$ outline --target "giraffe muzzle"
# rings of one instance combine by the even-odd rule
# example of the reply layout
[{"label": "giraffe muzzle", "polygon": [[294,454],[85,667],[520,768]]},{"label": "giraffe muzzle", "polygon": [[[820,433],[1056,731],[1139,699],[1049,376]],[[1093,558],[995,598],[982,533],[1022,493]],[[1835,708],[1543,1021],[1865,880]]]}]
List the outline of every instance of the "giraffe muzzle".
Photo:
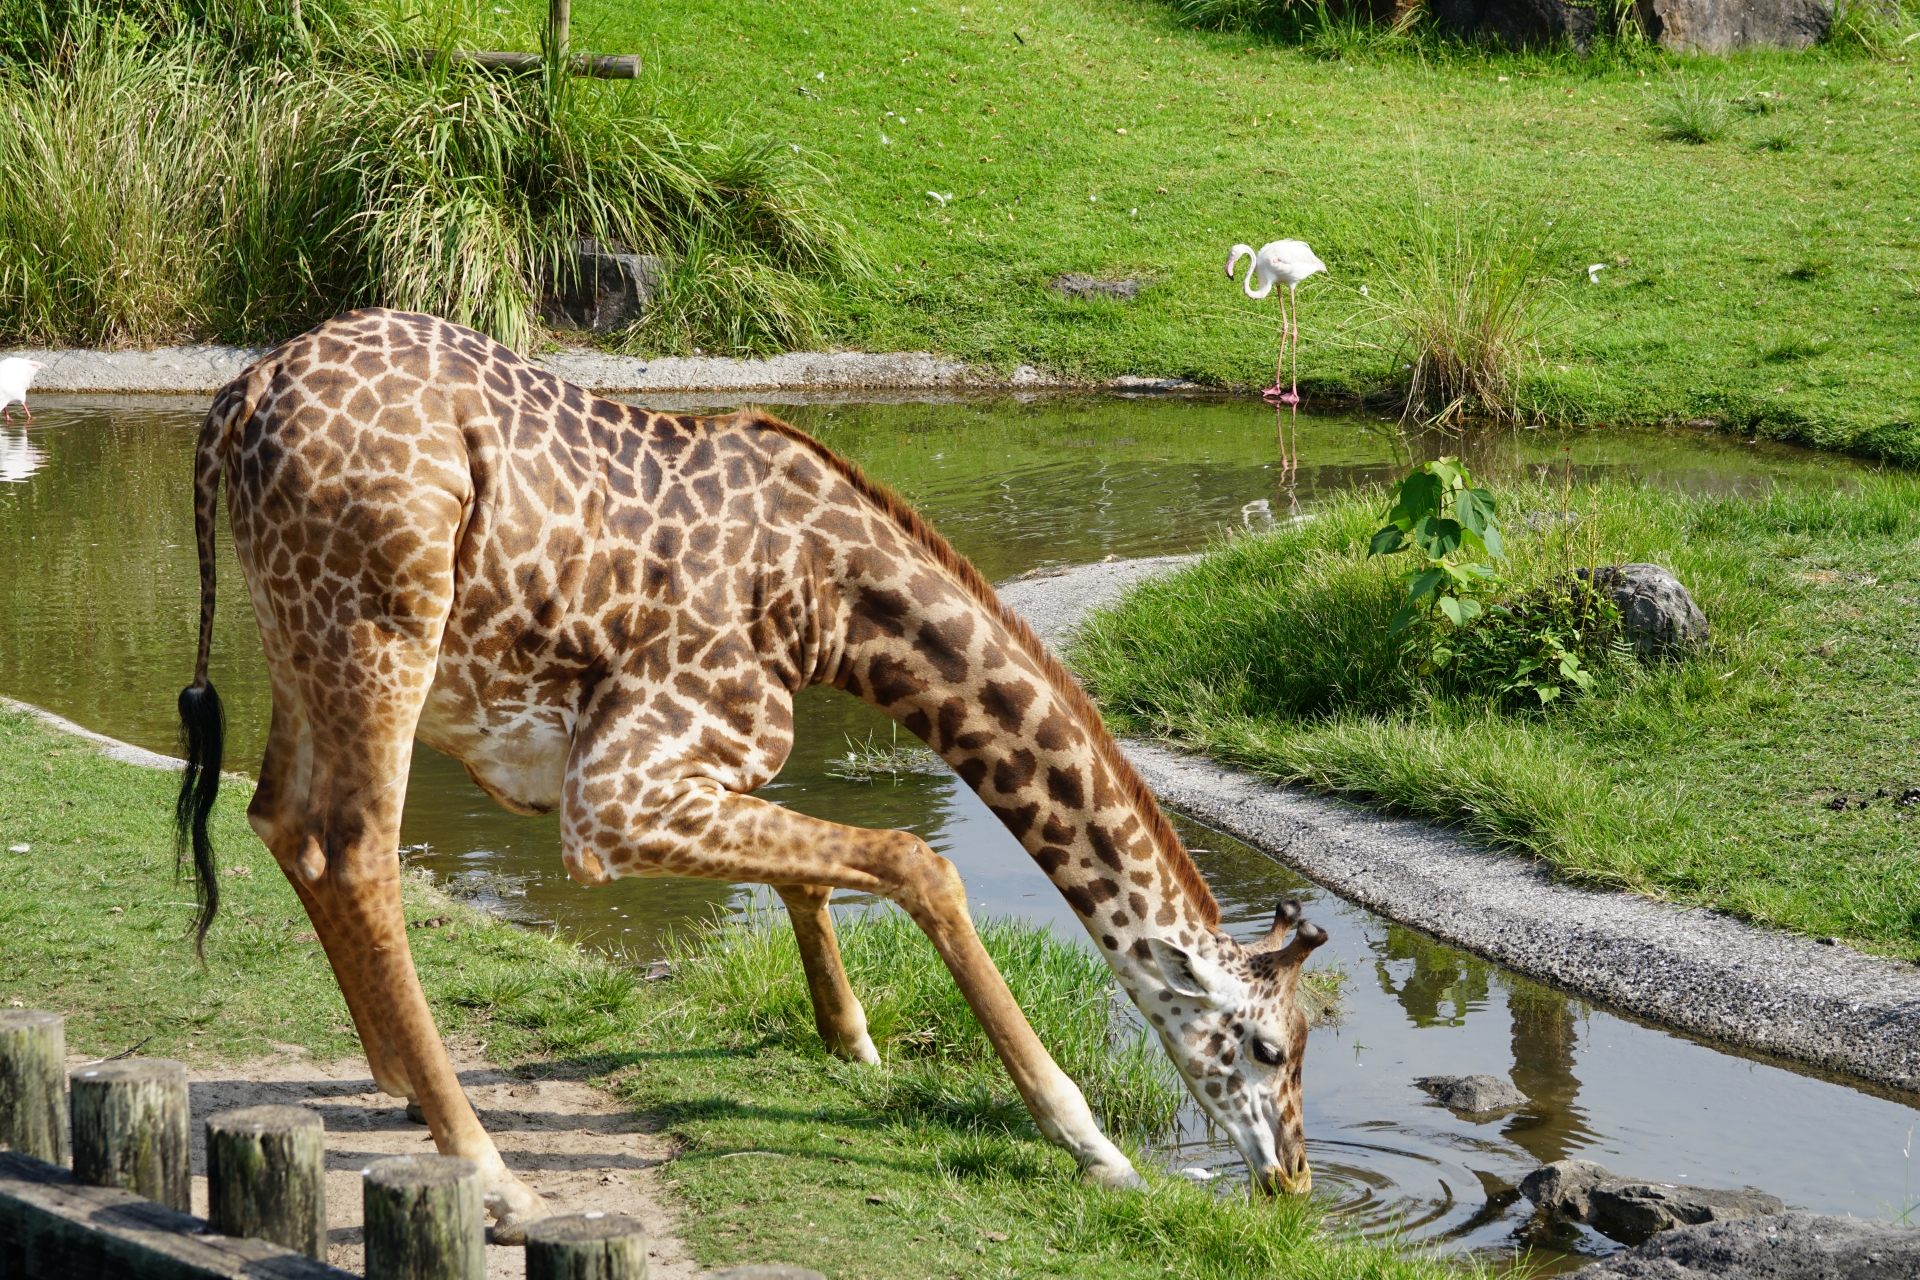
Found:
[{"label": "giraffe muzzle", "polygon": [[1269,1165],[1260,1171],[1260,1176],[1254,1181],[1261,1190],[1274,1195],[1305,1195],[1311,1192],[1312,1172],[1308,1159],[1302,1154],[1291,1170],[1281,1165]]}]

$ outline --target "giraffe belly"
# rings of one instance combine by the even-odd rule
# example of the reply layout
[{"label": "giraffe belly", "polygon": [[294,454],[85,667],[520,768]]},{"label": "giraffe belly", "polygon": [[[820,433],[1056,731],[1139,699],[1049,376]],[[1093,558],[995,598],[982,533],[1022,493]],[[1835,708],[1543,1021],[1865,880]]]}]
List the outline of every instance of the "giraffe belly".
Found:
[{"label": "giraffe belly", "polygon": [[420,741],[459,760],[472,780],[506,809],[519,814],[545,814],[559,807],[571,743],[570,717],[558,708],[535,706],[488,708],[477,717],[450,714],[452,709],[431,696],[417,728]]}]

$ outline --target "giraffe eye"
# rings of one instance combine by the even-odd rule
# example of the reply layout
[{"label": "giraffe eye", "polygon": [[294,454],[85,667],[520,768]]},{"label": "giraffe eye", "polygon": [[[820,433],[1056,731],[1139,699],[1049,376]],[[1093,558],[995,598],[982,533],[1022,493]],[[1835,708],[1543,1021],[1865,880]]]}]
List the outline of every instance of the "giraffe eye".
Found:
[{"label": "giraffe eye", "polygon": [[1284,1061],[1285,1055],[1282,1049],[1257,1036],[1251,1040],[1251,1050],[1257,1061],[1268,1066],[1278,1066]]}]

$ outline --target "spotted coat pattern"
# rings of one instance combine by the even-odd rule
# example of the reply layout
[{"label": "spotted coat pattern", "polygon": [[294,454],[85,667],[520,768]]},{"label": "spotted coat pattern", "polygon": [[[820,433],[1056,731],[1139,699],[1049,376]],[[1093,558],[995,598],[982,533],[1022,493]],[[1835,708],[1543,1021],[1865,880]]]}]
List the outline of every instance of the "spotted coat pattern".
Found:
[{"label": "spotted coat pattern", "polygon": [[794,693],[823,682],[869,701],[928,742],[987,803],[1071,905],[1194,1089],[1268,1183],[1303,1185],[1298,1094],[1305,1026],[1291,998],[1300,962],[1320,934],[1310,924],[1244,949],[1220,931],[1218,908],[1179,840],[1077,686],[975,570],[895,497],[798,430],[757,412],[705,419],[650,412],[591,396],[466,329],[423,315],[369,309],[339,317],[274,351],[218,394],[201,435],[196,482],[203,607],[199,675],[204,683],[212,611],[214,502],[224,472],[233,534],[272,674],[273,720],[250,819],[307,904],[383,1087],[418,1098],[441,1148],[483,1161],[496,1215],[518,1222],[539,1210],[503,1167],[452,1079],[412,970],[398,898],[397,832],[414,738],[459,759],[477,784],[516,813],[560,812],[567,873],[589,886],[625,875],[692,876],[776,885],[794,917],[822,1036],[844,1055],[877,1057],[839,961],[825,900],[834,887],[880,893],[900,903],[937,944],[1041,1127],[1102,1181],[1131,1182],[1134,1173],[1037,1040],[974,935],[954,868],[911,834],[846,828],[754,798],[792,747]]}]

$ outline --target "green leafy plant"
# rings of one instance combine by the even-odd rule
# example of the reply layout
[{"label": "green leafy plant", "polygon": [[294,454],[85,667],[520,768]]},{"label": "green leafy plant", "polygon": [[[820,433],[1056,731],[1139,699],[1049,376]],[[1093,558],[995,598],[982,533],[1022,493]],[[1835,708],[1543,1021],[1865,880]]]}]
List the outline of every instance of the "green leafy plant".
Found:
[{"label": "green leafy plant", "polygon": [[[1422,559],[1406,572],[1407,598],[1392,619],[1389,633],[1396,636],[1417,622],[1442,616],[1456,628],[1465,626],[1485,613],[1483,597],[1500,587],[1501,579],[1490,561],[1505,558],[1495,500],[1489,490],[1475,486],[1467,467],[1456,457],[1445,457],[1430,461],[1406,477],[1395,490],[1395,501],[1386,514],[1387,524],[1373,535],[1369,544],[1368,557],[1414,551]],[[1477,553],[1485,559],[1467,560],[1463,555]]]},{"label": "green leafy plant", "polygon": [[1666,140],[1700,145],[1716,141],[1726,134],[1730,126],[1728,106],[1723,98],[1690,84],[1682,84],[1671,97],[1664,100],[1654,111],[1654,122],[1659,135]]}]

